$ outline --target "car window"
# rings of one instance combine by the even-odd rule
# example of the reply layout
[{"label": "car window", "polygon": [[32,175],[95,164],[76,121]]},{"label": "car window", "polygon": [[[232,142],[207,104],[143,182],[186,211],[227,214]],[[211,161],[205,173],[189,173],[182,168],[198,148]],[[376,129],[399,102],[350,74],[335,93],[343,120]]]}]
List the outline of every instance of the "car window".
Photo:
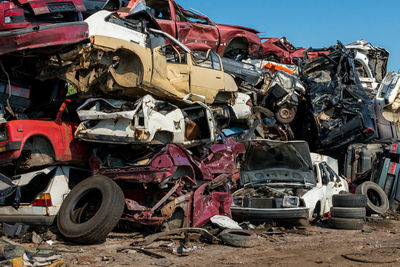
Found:
[{"label": "car window", "polygon": [[184,64],[188,63],[186,61],[186,52],[185,54],[182,50],[181,52],[176,48],[170,44],[166,44],[168,45],[164,45],[161,49],[162,54],[165,56],[168,63]]},{"label": "car window", "polygon": [[147,1],[147,9],[150,10],[155,17],[156,19],[171,20],[171,14],[170,10],[169,3],[168,1],[152,0],[151,1]]},{"label": "car window", "polygon": [[322,182],[323,185],[327,185],[329,183],[329,179],[328,174],[325,170],[322,164],[319,165],[319,166],[321,174],[321,178]]},{"label": "car window", "polygon": [[197,51],[192,54],[193,60],[195,65],[202,67],[218,70],[221,70],[221,66],[219,58],[215,53],[215,52],[211,50],[207,53],[206,53],[202,51]]},{"label": "car window", "polygon": [[199,24],[208,25],[212,25],[211,21],[206,17],[201,15],[199,15],[189,10],[181,9],[180,7],[176,6],[175,5],[175,9],[176,17],[177,21],[184,22],[189,22]]}]

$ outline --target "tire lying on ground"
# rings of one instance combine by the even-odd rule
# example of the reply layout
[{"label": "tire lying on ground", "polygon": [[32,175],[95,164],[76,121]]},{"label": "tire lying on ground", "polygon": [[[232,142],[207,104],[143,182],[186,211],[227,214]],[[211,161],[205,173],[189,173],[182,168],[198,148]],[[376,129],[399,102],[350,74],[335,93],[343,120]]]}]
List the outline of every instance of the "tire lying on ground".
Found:
[{"label": "tire lying on ground", "polygon": [[332,217],[328,218],[328,223],[329,227],[337,229],[354,230],[361,230],[363,229],[364,221],[363,219],[340,218],[336,217]]},{"label": "tire lying on ground", "polygon": [[257,245],[257,236],[253,233],[249,231],[243,230],[231,229],[227,229],[223,231],[217,236],[219,237],[223,242],[229,245],[236,247],[246,247],[248,248],[253,247]]},{"label": "tire lying on ground", "polygon": [[389,208],[389,202],[388,198],[386,194],[381,187],[375,183],[368,181],[363,183],[356,188],[356,193],[365,195],[367,198],[367,210],[368,214],[372,214],[375,213],[380,214],[384,214]]},{"label": "tire lying on ground", "polygon": [[108,234],[118,223],[123,212],[125,203],[124,195],[120,187],[113,181],[109,178],[104,176],[92,176],[82,181],[74,187],[63,202],[57,217],[57,225],[60,232],[65,238],[73,242],[83,244],[92,244],[97,243],[105,239]]},{"label": "tire lying on ground", "polygon": [[359,194],[336,194],[332,196],[332,201],[333,207],[358,207],[362,208],[367,206],[367,198],[365,195]]},{"label": "tire lying on ground", "polygon": [[347,218],[360,219],[364,219],[366,216],[366,209],[364,208],[359,208],[341,207],[331,207],[330,213],[332,217]]}]

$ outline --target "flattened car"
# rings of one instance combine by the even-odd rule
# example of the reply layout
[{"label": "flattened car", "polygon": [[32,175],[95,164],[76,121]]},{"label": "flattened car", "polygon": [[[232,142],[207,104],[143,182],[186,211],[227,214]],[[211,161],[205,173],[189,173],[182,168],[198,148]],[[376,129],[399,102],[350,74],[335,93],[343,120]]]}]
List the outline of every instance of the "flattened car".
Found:
[{"label": "flattened car", "polygon": [[207,142],[213,142],[215,139],[215,125],[211,111],[207,106],[201,103],[196,105],[192,105],[181,109],[174,105],[165,101],[155,100],[151,95],[146,95],[135,103],[121,100],[89,99],[79,107],[77,112],[82,122],[78,127],[75,133],[76,137],[85,141],[112,144],[163,144],[170,143],[192,145],[196,143]]},{"label": "flattened car", "polygon": [[53,75],[54,71],[59,73],[59,77],[71,83],[77,90],[93,96],[100,95],[137,98],[148,93],[164,98],[175,100],[184,98],[189,93],[205,96],[206,104],[221,103],[228,103],[233,100],[238,89],[233,77],[224,72],[220,57],[212,49],[204,54],[195,54],[172,37],[160,31],[152,29],[151,32],[168,38],[174,44],[168,44],[151,49],[129,41],[103,36],[93,36],[91,46],[82,53],[73,62],[65,72],[65,66],[60,73],[59,66],[48,70],[47,75]]}]

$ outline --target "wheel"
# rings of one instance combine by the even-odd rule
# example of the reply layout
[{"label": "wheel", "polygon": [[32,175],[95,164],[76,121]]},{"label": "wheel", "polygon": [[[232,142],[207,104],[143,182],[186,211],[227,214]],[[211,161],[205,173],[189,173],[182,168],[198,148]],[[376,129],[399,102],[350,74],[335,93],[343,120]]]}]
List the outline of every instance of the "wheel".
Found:
[{"label": "wheel", "polygon": [[253,233],[249,231],[243,230],[231,229],[227,229],[223,231],[217,236],[223,241],[223,242],[229,245],[236,247],[253,247],[257,245],[257,236]]},{"label": "wheel", "polygon": [[321,215],[320,212],[321,214],[320,202],[318,202],[315,207],[313,211],[312,218],[312,222],[316,222],[320,220],[321,219]]},{"label": "wheel", "polygon": [[118,223],[123,212],[125,204],[124,195],[119,186],[109,178],[104,176],[93,176],[84,180],[75,186],[68,195],[62,204],[57,217],[57,225],[60,232],[65,238],[76,243],[87,244],[93,244],[103,240],[108,234]]},{"label": "wheel", "polygon": [[341,218],[339,218],[335,217],[332,217],[328,218],[328,223],[329,227],[336,229],[355,230],[362,230],[364,225],[364,220],[362,219]]},{"label": "wheel", "polygon": [[364,208],[358,208],[340,207],[331,207],[330,212],[332,217],[349,218],[360,219],[364,219],[366,216],[366,209]]},{"label": "wheel", "polygon": [[336,194],[332,196],[332,202],[334,207],[366,207],[367,205],[367,197],[363,195],[359,194]]},{"label": "wheel", "polygon": [[367,198],[367,210],[368,214],[372,214],[375,213],[380,214],[384,214],[389,208],[389,202],[388,198],[386,194],[380,186],[372,182],[367,181],[363,183],[356,188],[356,193],[365,195]]},{"label": "wheel", "polygon": [[185,215],[184,217],[184,212],[182,209],[178,208],[179,209],[176,209],[171,217],[167,221],[162,224],[161,229],[164,232],[166,232],[177,229],[182,228],[184,221]]},{"label": "wheel", "polygon": [[295,108],[291,107],[280,107],[276,113],[275,114],[276,120],[283,124],[287,124],[291,123],[294,119],[296,114],[296,112]]}]

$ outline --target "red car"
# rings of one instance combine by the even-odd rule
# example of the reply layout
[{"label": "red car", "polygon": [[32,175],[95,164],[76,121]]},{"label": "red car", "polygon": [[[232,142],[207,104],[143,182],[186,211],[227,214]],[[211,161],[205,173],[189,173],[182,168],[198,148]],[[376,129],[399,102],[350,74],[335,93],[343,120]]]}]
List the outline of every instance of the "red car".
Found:
[{"label": "red car", "polygon": [[66,45],[76,43],[86,38],[88,30],[87,24],[81,21],[82,19],[81,11],[85,11],[85,6],[81,0],[47,0],[41,1],[35,0],[31,1],[23,0],[16,0],[12,1],[4,1],[0,2],[0,55],[20,50],[59,45]]},{"label": "red car", "polygon": [[[252,55],[258,53],[261,46],[261,41],[256,30],[244,27],[231,25],[216,24],[203,14],[199,14],[199,12],[194,10],[187,10],[178,5],[174,0],[151,0],[146,2],[147,8],[151,10],[162,30],[176,38],[192,50],[207,51],[205,50],[212,49],[222,56],[234,57],[234,56],[247,54]],[[144,0],[131,0],[127,7],[130,9],[129,14]]]},{"label": "red car", "polygon": [[56,162],[71,163],[78,163],[83,164],[88,162],[90,152],[86,145],[74,139],[74,133],[79,123],[75,123],[77,115],[72,112],[76,110],[68,107],[71,101],[67,100],[60,105],[56,105],[54,113],[54,107],[47,108],[36,114],[38,116],[42,116],[42,114],[56,114],[55,118],[25,119],[9,121],[0,125],[0,165],[7,165],[16,162],[21,163],[21,168],[25,168],[41,166],[53,164]]},{"label": "red car", "polygon": [[262,52],[260,58],[265,58],[272,61],[287,64],[294,64],[296,60],[310,59],[319,57],[323,54],[328,54],[331,52],[327,49],[307,49],[300,47],[295,47],[284,37],[279,38],[260,38],[267,41],[262,43]]}]

